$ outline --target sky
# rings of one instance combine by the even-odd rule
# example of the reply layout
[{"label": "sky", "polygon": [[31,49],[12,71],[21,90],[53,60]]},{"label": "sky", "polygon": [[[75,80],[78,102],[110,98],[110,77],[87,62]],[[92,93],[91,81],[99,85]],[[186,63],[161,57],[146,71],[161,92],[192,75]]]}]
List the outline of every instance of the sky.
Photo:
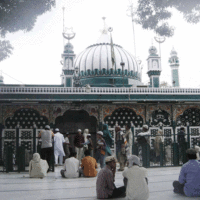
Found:
[{"label": "sky", "polygon": [[[62,7],[65,6],[65,27],[73,27],[73,31],[77,34],[71,42],[73,44],[75,54],[77,55],[90,45],[95,44],[101,34],[103,27],[103,22],[102,17],[106,17],[106,25],[113,28],[113,42],[121,46],[134,55],[133,32],[131,18],[127,16],[127,11],[129,4],[129,0],[57,0],[57,7],[37,18],[37,22],[32,31],[26,33],[22,31],[7,35],[6,39],[9,39],[14,48],[13,54],[7,59],[0,63],[0,70],[2,70],[5,84],[48,84],[57,85],[61,84],[62,65],[60,63],[64,47],[62,34],[63,28],[63,12]],[[162,65],[162,69],[160,81],[168,82],[171,86],[171,70],[168,62],[172,48],[174,47],[178,54],[180,65],[179,69],[180,87],[185,88],[200,88],[200,82],[199,76],[200,72],[199,52],[200,40],[199,34],[200,30],[200,24],[189,24],[183,20],[183,16],[175,10],[173,10],[173,18],[168,22],[175,27],[175,33],[173,37],[169,38],[161,45]],[[135,23],[136,52],[143,65],[142,78],[143,84],[148,84],[149,80],[147,73],[147,65],[148,51],[152,43],[159,51],[159,46],[154,39],[155,33],[149,30],[145,30],[139,25]]]}]

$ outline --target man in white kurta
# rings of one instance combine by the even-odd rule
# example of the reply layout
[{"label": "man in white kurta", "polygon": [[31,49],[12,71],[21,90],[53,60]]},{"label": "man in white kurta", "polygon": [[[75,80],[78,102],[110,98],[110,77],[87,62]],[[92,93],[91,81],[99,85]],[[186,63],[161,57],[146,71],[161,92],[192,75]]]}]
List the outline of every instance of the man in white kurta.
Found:
[{"label": "man in white kurta", "polygon": [[63,148],[63,144],[65,141],[64,136],[60,133],[58,128],[56,128],[55,131],[56,134],[54,136],[54,151],[55,161],[55,165],[58,165],[58,156],[59,158],[59,165],[63,165],[63,156],[65,156],[65,153]]},{"label": "man in white kurta", "polygon": [[78,178],[80,175],[79,160],[77,159],[76,158],[77,153],[76,152],[72,152],[70,155],[70,158],[66,159],[64,165],[64,169],[60,171],[61,174],[63,178]]},{"label": "man in white kurta", "polygon": [[128,159],[129,164],[129,168],[124,171],[123,174],[124,178],[128,179],[127,180],[126,191],[126,196],[128,200],[147,200],[149,196],[148,182],[147,177],[147,170],[144,168],[139,166],[140,164],[140,160],[137,156],[133,155],[130,155]]}]

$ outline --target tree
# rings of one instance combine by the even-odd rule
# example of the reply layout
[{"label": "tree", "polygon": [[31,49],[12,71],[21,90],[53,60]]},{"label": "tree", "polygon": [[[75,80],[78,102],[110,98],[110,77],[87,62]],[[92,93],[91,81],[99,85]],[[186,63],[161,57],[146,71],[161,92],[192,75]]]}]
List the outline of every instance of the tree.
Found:
[{"label": "tree", "polygon": [[[21,30],[27,32],[33,29],[34,26],[37,20],[37,17],[48,11],[50,11],[55,5],[55,0],[0,0],[0,35],[3,39],[8,33],[13,33],[18,31]],[[13,47],[11,45],[9,41],[0,41],[0,61],[1,61],[6,58],[9,57],[12,52]]]},{"label": "tree", "polygon": [[12,53],[13,48],[10,43],[9,41],[5,40],[1,41],[0,39],[0,62],[5,59],[9,57]]},{"label": "tree", "polygon": [[176,8],[179,12],[183,14],[183,18],[189,23],[196,23],[200,22],[200,1],[198,0],[138,0],[138,7],[136,13],[137,18],[136,22],[142,25],[143,28],[146,29],[154,30],[155,32],[161,36],[165,36],[169,37],[173,36],[174,32],[174,27],[170,26],[167,21],[172,17],[172,8]]}]

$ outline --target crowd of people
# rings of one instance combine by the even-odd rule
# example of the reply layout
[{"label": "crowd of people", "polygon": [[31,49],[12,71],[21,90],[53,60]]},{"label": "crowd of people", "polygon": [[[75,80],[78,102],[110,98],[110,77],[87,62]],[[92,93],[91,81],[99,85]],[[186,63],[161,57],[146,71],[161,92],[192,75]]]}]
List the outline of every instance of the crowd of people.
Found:
[{"label": "crowd of people", "polygon": [[[55,134],[51,131],[49,126],[47,125],[44,130],[39,133],[39,137],[42,139],[41,156],[37,153],[33,154],[33,158],[29,164],[29,175],[33,178],[42,178],[46,176],[49,170],[51,156],[53,152],[52,143],[52,139],[53,137],[54,149],[55,166],[59,165],[63,165],[63,169],[59,172],[63,178],[96,177],[96,191],[98,199],[103,199],[127,197],[127,199],[141,200],[141,199],[145,200],[149,198],[148,180],[146,168],[140,166],[140,158],[136,155],[132,155],[132,137],[131,126],[127,124],[125,134],[118,125],[115,129],[116,136],[114,142],[113,140],[106,124],[103,124],[103,131],[98,131],[96,135],[96,143],[95,148],[88,129],[85,129],[83,135],[81,129],[78,129],[77,133],[74,138],[74,143],[75,151],[72,150],[72,146],[69,139],[69,134],[67,133],[65,139],[57,127],[55,130]],[[194,149],[187,149],[186,154],[189,161],[182,166],[178,181],[173,181],[174,192],[187,196],[200,197],[200,166],[199,155],[200,149],[197,145]],[[141,133],[139,133],[135,144],[142,149],[141,156],[149,148],[150,150],[150,140],[148,126],[144,125]],[[160,161],[160,153],[159,144],[164,142],[162,130],[159,130],[155,139],[156,162]],[[115,185],[116,163],[118,162],[120,166],[118,171],[122,171],[124,185],[117,188]],[[183,142],[185,137],[183,127],[181,129],[178,139],[179,143]],[[116,153],[117,159],[113,156],[110,148],[113,142],[116,144]],[[101,170],[97,172],[97,162],[99,162]],[[183,153],[184,149],[180,148],[180,152]]]}]

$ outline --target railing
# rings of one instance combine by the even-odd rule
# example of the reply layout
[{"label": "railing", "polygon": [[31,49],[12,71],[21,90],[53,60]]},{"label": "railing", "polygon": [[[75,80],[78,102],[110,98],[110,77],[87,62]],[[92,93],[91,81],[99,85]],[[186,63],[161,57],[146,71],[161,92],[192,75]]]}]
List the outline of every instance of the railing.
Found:
[{"label": "railing", "polygon": [[166,94],[173,95],[171,94],[178,95],[186,94],[199,95],[200,93],[200,89],[184,88],[133,88],[113,87],[92,87],[89,89],[84,87],[80,88],[76,87],[29,87],[0,87],[0,94],[31,94],[29,93],[36,94]]}]

